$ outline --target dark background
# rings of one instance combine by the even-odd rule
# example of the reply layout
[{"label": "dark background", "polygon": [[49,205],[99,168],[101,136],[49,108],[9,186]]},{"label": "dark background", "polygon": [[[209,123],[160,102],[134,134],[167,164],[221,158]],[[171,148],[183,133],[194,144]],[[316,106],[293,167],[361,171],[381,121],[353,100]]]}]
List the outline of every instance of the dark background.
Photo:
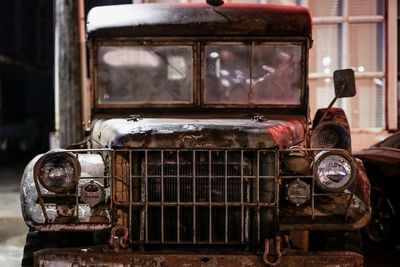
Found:
[{"label": "dark background", "polygon": [[[0,164],[8,164],[18,160],[26,163],[33,155],[47,151],[49,147],[49,133],[54,131],[54,38],[53,17],[54,4],[53,0],[0,0],[0,139]],[[133,3],[129,0],[85,0],[85,14],[94,6]]]}]

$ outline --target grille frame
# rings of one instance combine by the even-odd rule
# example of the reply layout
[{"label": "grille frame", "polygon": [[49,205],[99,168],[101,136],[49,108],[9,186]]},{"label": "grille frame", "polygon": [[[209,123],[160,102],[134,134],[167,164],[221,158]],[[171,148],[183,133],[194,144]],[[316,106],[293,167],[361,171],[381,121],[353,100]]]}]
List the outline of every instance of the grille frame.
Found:
[{"label": "grille frame", "polygon": [[[279,191],[278,182],[278,160],[279,154],[276,150],[228,149],[115,149],[113,155],[112,202],[115,225],[127,225],[129,230],[129,240],[131,244],[190,244],[194,245],[205,244],[262,244],[268,232],[274,233],[276,229],[276,214],[278,214]],[[165,226],[170,222],[167,218],[168,210],[176,209],[176,239],[166,238],[171,231],[171,226],[166,230]],[[176,200],[165,200],[166,179],[176,179]],[[166,153],[175,153],[176,174],[169,176],[165,169],[170,168]],[[159,190],[159,198],[149,198],[149,186],[155,184],[150,179],[159,179],[158,187],[152,189]],[[159,172],[149,172],[153,153],[159,154]],[[199,202],[197,187],[200,179],[207,181],[207,185],[202,188],[205,192],[206,198]],[[200,175],[196,168],[200,167],[198,158],[208,155],[202,163],[202,168],[207,168],[207,176]],[[186,199],[181,200],[183,186],[184,182],[190,191],[191,200]],[[240,186],[240,197],[229,194],[228,189],[233,187],[236,179],[236,190]],[[149,214],[156,209],[161,221],[155,222],[151,220]],[[189,211],[192,223],[182,221],[182,213]],[[204,226],[199,217],[205,217],[204,208],[208,214],[208,226]],[[185,174],[180,174],[181,168],[186,163],[191,171]],[[192,158],[183,163],[181,154],[191,154]],[[216,164],[213,160],[217,154],[222,155],[223,161]],[[223,183],[219,190],[213,190],[216,185],[213,180],[218,180]],[[222,164],[223,170],[218,173],[212,170],[218,164]],[[260,184],[270,190],[267,194],[260,193]],[[218,228],[224,232],[215,234],[216,223],[224,224]],[[159,227],[159,231],[155,234],[151,232],[152,227]],[[251,173],[246,172],[246,163],[252,169]],[[200,231],[207,234],[207,238],[198,235]],[[237,172],[229,171],[230,163]],[[247,162],[250,155],[255,162]],[[191,228],[185,233],[181,228]],[[269,225],[261,230],[261,225]],[[236,161],[231,159],[236,156]],[[217,197],[219,193],[223,197]],[[231,238],[232,232],[235,237]]]}]

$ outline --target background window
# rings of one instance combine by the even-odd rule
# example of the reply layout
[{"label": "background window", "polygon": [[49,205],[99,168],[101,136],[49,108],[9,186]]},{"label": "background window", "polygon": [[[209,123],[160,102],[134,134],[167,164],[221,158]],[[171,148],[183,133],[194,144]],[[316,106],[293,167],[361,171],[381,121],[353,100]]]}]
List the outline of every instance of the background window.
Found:
[{"label": "background window", "polygon": [[334,105],[345,110],[352,128],[385,128],[385,90],[384,47],[385,35],[383,9],[383,1],[379,0],[368,1],[362,0],[310,1],[309,6],[313,15],[313,35],[314,43],[310,53],[310,94],[311,112],[313,116],[316,110],[327,106],[333,95],[332,75],[334,70],[344,68],[351,68],[355,71],[357,92],[355,97],[347,99],[341,99]]},{"label": "background window", "polygon": [[[313,37],[314,43],[310,53],[309,76],[311,115],[313,117],[317,109],[326,107],[333,98],[333,89],[332,76],[335,69],[351,68],[355,71],[357,92],[355,97],[347,99],[339,99],[334,106],[344,108],[352,128],[385,129],[396,129],[392,122],[386,125],[386,121],[392,121],[392,113],[396,112],[391,101],[385,100],[387,92],[389,97],[395,95],[392,80],[385,67],[385,42],[386,38],[385,33],[385,3],[394,1],[374,0],[248,0],[225,0],[226,3],[253,3],[283,5],[296,5],[310,8],[313,16]],[[203,0],[143,0],[143,2],[206,2]],[[384,112],[388,105],[388,113]],[[388,83],[390,89],[385,88]],[[387,84],[385,78],[389,78]]]}]

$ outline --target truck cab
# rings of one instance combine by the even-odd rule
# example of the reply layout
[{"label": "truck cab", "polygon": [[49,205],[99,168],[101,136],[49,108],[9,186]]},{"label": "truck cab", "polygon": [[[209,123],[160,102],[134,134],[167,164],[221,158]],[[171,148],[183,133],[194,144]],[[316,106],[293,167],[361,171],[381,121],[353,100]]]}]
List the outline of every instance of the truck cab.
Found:
[{"label": "truck cab", "polygon": [[[349,237],[357,239],[358,230],[368,222],[370,216],[369,185],[362,163],[351,155],[351,142],[349,125],[343,110],[330,107],[318,111],[314,119],[309,116],[308,59],[311,46],[311,14],[306,8],[248,4],[228,4],[218,7],[199,4],[133,4],[93,8],[89,13],[87,21],[87,38],[90,56],[91,92],[91,124],[81,148],[53,150],[34,158],[27,166],[21,183],[21,202],[24,218],[31,231],[28,236],[35,234],[43,237],[41,245],[26,252],[35,253],[35,265],[40,266],[76,266],[106,265],[137,266],[299,266],[337,264],[344,266],[363,266],[361,251],[346,250]],[[354,77],[349,69],[335,72],[336,98],[355,95]],[[339,244],[324,248],[321,244],[328,244],[328,233],[334,234]],[[66,231],[70,238],[58,238]],[[45,237],[52,236],[49,243]]]}]

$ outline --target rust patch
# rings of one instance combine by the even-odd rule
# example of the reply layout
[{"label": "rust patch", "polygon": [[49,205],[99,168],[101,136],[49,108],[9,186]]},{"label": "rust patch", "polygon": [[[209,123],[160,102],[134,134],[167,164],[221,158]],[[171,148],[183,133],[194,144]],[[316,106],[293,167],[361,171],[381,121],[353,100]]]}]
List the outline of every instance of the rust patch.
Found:
[{"label": "rust patch", "polygon": [[306,124],[304,119],[292,120],[266,120],[261,122],[257,122],[249,119],[234,119],[230,120],[214,119],[165,119],[161,118],[153,119],[144,119],[137,121],[129,121],[125,119],[120,119],[98,120],[93,129],[92,138],[99,141],[103,146],[117,147],[152,148],[251,148],[267,148],[278,147],[282,149],[299,143],[304,140]]},{"label": "rust patch", "polygon": [[[252,266],[267,266],[262,259],[262,255],[248,254],[209,254],[199,253],[175,254],[177,253],[166,254],[162,252],[150,253],[136,253],[130,250],[124,250],[118,253],[107,251],[101,246],[96,248],[66,249],[46,249],[35,253],[35,266],[62,266],[66,265],[79,266],[160,266],[158,267],[179,266],[185,267],[194,266],[204,267],[235,266],[249,267]],[[357,253],[351,252],[302,252],[291,250],[284,250],[282,261],[278,266],[288,267],[305,266],[309,267],[326,266],[337,266],[348,267],[363,266],[363,256]]]}]

